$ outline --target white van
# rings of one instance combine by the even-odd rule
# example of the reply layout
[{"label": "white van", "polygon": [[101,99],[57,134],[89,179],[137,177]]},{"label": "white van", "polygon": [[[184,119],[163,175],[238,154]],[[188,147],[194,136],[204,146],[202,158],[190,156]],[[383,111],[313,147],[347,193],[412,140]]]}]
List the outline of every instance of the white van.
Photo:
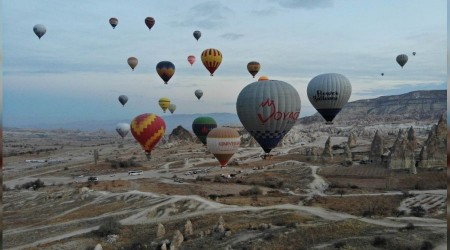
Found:
[{"label": "white van", "polygon": [[135,170],[131,171],[128,171],[128,175],[132,176],[137,175],[142,175],[143,171],[141,170]]}]

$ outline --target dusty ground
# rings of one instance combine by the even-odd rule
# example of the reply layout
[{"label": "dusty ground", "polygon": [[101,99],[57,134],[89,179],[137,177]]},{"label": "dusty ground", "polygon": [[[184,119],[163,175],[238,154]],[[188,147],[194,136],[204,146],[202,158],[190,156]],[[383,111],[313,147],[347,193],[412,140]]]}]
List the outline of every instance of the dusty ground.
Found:
[{"label": "dusty ground", "polygon": [[[322,132],[311,133],[306,136],[297,136],[283,146],[274,150],[274,156],[270,161],[259,158],[262,151],[259,147],[242,148],[235,155],[227,168],[221,169],[214,158],[203,146],[193,143],[160,144],[153,152],[151,161],[147,161],[141,149],[129,135],[122,143],[116,134],[71,131],[4,131],[4,161],[3,182],[5,190],[3,194],[3,243],[5,249],[87,249],[101,243],[104,249],[140,249],[154,249],[164,239],[171,239],[176,228],[184,233],[184,225],[187,219],[191,219],[195,235],[187,235],[182,249],[223,249],[228,245],[235,249],[300,249],[333,249],[337,246],[346,246],[350,249],[398,249],[402,247],[419,248],[426,240],[439,247],[446,241],[446,208],[447,196],[444,172],[420,171],[415,177],[403,172],[394,172],[383,168],[355,163],[353,167],[339,166],[339,157],[333,162],[312,161],[299,153],[304,145],[323,146],[328,135]],[[111,243],[93,233],[109,218],[114,218],[122,224],[117,242]],[[43,180],[46,186],[35,190],[18,189],[20,185],[37,179]],[[214,233],[212,229],[221,215],[225,219],[227,234]],[[409,216],[411,207],[422,205],[427,210],[423,217]],[[156,238],[156,223],[163,223],[166,228],[166,237]],[[360,138],[358,147],[360,151],[370,145],[370,138]],[[87,176],[98,176],[99,183],[87,183]],[[143,170],[143,175],[129,176],[128,170]],[[94,162],[94,149],[99,151],[99,161]],[[384,238],[377,247],[373,243],[376,237]],[[345,141],[345,137],[337,135],[336,144]],[[31,159],[48,161],[40,163],[26,163]],[[258,194],[243,194],[257,187]],[[227,179],[220,175],[234,174],[235,178]],[[411,222],[415,229],[402,229]],[[189,176],[185,173],[195,170],[200,172]],[[397,215],[397,210],[406,210],[405,214]]]}]

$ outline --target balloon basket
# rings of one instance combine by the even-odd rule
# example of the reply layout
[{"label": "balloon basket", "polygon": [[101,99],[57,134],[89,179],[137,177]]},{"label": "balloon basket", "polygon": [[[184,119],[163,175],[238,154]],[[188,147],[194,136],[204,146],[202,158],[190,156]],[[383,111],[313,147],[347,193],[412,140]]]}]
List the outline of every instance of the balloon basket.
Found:
[{"label": "balloon basket", "polygon": [[151,153],[147,153],[145,154],[148,161],[151,160]]},{"label": "balloon basket", "polygon": [[263,154],[265,155],[261,155],[261,158],[264,160],[271,160],[273,155],[269,154]]},{"label": "balloon basket", "polygon": [[335,124],[331,121],[328,121],[324,123],[327,125],[331,125]]}]

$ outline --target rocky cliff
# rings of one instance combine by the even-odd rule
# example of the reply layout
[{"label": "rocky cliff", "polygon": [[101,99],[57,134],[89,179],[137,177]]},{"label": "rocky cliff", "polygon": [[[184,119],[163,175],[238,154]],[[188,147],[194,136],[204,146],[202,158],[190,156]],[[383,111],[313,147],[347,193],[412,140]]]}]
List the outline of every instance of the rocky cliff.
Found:
[{"label": "rocky cliff", "polygon": [[[424,90],[411,92],[399,95],[383,96],[372,99],[365,99],[347,103],[334,120],[334,124],[348,124],[346,123],[370,124],[374,122],[396,122],[432,120],[437,120],[444,113],[446,113],[447,97],[447,90]],[[303,124],[326,122],[317,112],[315,115],[301,118],[298,121]]]}]

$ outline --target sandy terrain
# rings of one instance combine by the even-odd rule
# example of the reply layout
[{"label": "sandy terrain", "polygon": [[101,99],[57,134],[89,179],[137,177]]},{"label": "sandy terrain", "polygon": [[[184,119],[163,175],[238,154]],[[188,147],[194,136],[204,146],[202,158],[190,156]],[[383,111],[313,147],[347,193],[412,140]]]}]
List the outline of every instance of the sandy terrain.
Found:
[{"label": "sandy terrain", "polygon": [[[343,176],[334,173],[345,173],[346,168],[339,165],[339,155],[333,162],[309,161],[297,151],[306,146],[323,147],[330,133],[325,132],[305,133],[306,127],[295,127],[282,146],[274,150],[272,160],[261,160],[262,150],[258,147],[243,147],[236,153],[227,168],[221,169],[217,161],[200,144],[175,142],[159,145],[152,154],[152,159],[148,162],[140,148],[130,136],[121,142],[116,134],[67,131],[5,131],[3,185],[10,190],[4,191],[3,238],[4,249],[71,249],[75,246],[91,247],[100,242],[105,249],[127,248],[137,240],[149,246],[162,241],[154,237],[139,238],[129,234],[135,230],[153,234],[158,222],[166,225],[170,239],[175,227],[183,232],[182,226],[187,219],[191,219],[196,228],[195,236],[190,236],[183,244],[186,249],[194,249],[200,245],[225,247],[229,245],[237,249],[250,246],[272,249],[285,239],[283,235],[295,235],[306,230],[317,235],[317,239],[293,237],[315,249],[332,249],[336,242],[345,239],[349,246],[360,247],[371,246],[374,236],[382,236],[388,238],[387,249],[409,238],[402,229],[409,223],[414,223],[416,239],[404,244],[418,247],[424,240],[441,247],[446,240],[446,190],[434,187],[427,190],[405,190],[394,185],[388,190],[385,185],[372,185],[378,182],[384,184],[391,178],[410,180],[404,173],[377,171],[369,177],[360,178],[368,172],[349,171]],[[336,202],[348,201],[347,207],[352,206],[353,199],[360,198],[363,208],[372,204],[371,197],[382,198],[388,196],[398,197],[398,204],[384,204],[389,211],[362,217],[357,210],[340,209]],[[113,244],[90,232],[99,228],[109,218],[116,218],[123,226],[119,240]],[[212,228],[221,214],[225,217],[232,234],[226,237],[200,237],[199,233]],[[43,181],[47,186],[36,190],[18,189],[22,184],[37,180]],[[409,214],[414,206],[421,206],[427,211],[423,217],[415,217]],[[370,146],[370,137],[360,137],[356,150],[361,150]],[[256,227],[264,223],[273,225],[270,229],[253,231],[247,228],[250,223]],[[332,144],[337,145],[348,140],[346,136],[332,135]],[[341,234],[324,230],[323,225],[343,227]],[[241,194],[257,185],[262,193],[248,196]],[[423,178],[435,178],[443,172],[419,172]],[[143,170],[142,175],[130,176],[128,170]],[[98,176],[99,183],[88,183],[88,176]],[[357,184],[358,188],[335,185],[348,182]],[[404,214],[398,217],[393,214],[393,210],[403,210]],[[99,151],[98,163],[94,162],[94,149]],[[44,162],[30,163],[25,160],[43,160]],[[228,179],[220,176],[230,174],[236,177]],[[117,162],[127,162],[128,167],[122,167]],[[277,221],[286,218],[283,223]],[[269,233],[274,236],[267,239]],[[294,222],[299,225],[291,227]]]}]

